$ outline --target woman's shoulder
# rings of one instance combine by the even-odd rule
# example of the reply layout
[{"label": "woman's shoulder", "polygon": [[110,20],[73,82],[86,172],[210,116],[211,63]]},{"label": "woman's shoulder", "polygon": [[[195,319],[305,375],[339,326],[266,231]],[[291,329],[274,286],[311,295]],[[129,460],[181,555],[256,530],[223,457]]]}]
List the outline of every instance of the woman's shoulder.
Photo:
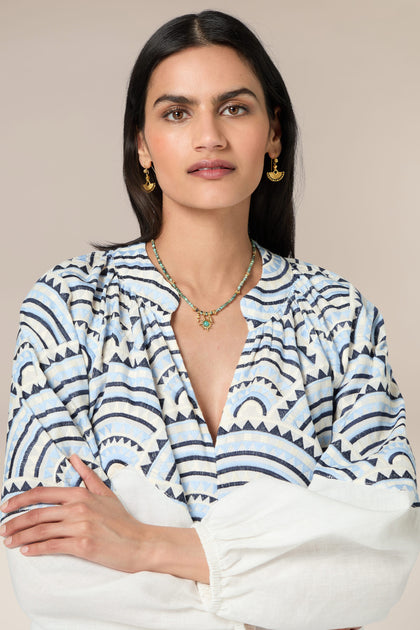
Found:
[{"label": "woman's shoulder", "polygon": [[291,257],[283,257],[263,249],[263,260],[267,270],[266,275],[270,277],[274,284],[287,285],[289,292],[297,299],[306,299],[312,302],[319,300],[331,300],[348,301],[356,299],[363,301],[364,299],[359,290],[347,279],[335,272],[313,263],[307,262],[299,258]]},{"label": "woman's shoulder", "polygon": [[127,279],[131,273],[141,277],[141,249],[140,245],[112,249],[105,251],[92,251],[86,254],[69,258],[51,268],[38,279],[24,299],[20,309],[19,341],[23,343],[28,339],[35,348],[54,347],[62,343],[66,343],[77,337],[79,341],[89,335],[93,338],[97,338],[104,325],[105,318],[127,319],[133,299],[133,292]]},{"label": "woman's shoulder", "polygon": [[30,318],[32,324],[34,321],[45,322],[52,319],[56,322],[71,321],[76,322],[91,321],[93,316],[98,317],[109,311],[111,302],[116,304],[122,301],[131,302],[132,294],[130,283],[131,273],[141,278],[141,244],[134,246],[129,246],[101,251],[94,251],[64,260],[47,271],[35,282],[23,301],[20,311],[22,321]]},{"label": "woman's shoulder", "polygon": [[286,260],[293,278],[296,291],[305,292],[310,289],[323,293],[327,289],[339,291],[342,294],[346,292],[351,292],[356,289],[351,282],[337,273],[316,264],[307,262],[297,258],[287,258]]},{"label": "woman's shoulder", "polygon": [[128,258],[134,247],[121,247],[104,251],[94,250],[81,255],[75,256],[64,260],[50,268],[39,280],[49,277],[55,277],[65,279],[69,281],[73,279],[83,282],[90,283],[96,283],[100,277],[111,273],[115,273],[115,262]]},{"label": "woman's shoulder", "polygon": [[105,251],[97,250],[63,260],[45,272],[36,282],[32,290],[36,290],[41,285],[48,286],[57,293],[65,295],[79,290],[95,291],[100,290],[113,281],[123,280],[128,274],[128,268],[139,267],[139,262],[144,248],[143,243],[110,249]]},{"label": "woman's shoulder", "polygon": [[314,263],[306,262],[298,258],[281,257],[266,250],[267,261],[271,271],[270,275],[274,280],[272,288],[277,282],[281,293],[286,285],[288,297],[306,320],[310,320],[322,329],[329,330],[343,327],[351,331],[357,322],[369,328],[377,322],[382,322],[382,317],[376,306],[350,281],[339,274]]}]

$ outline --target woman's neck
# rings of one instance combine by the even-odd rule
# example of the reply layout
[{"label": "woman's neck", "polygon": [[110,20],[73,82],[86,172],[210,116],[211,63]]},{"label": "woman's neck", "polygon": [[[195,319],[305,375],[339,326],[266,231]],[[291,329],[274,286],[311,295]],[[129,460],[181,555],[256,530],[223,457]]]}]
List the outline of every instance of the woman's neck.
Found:
[{"label": "woman's neck", "polygon": [[[156,241],[158,253],[168,272],[179,288],[195,303],[199,303],[201,309],[212,308],[229,297],[244,276],[251,258],[251,246],[248,234],[248,212],[246,208],[209,211],[193,209],[188,211],[164,212],[162,230]],[[260,262],[257,258],[248,284],[248,288],[257,282],[261,272]],[[159,266],[149,243],[147,249],[150,259]]]}]

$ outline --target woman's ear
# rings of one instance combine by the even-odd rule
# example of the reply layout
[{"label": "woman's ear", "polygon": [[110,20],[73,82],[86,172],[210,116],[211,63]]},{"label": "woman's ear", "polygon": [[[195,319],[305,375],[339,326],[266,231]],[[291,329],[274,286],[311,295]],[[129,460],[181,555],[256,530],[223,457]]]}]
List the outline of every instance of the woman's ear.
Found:
[{"label": "woman's ear", "polygon": [[151,168],[152,161],[147,145],[144,135],[143,131],[139,131],[137,135],[137,143],[139,159],[140,163],[143,168]]},{"label": "woman's ear", "polygon": [[281,142],[281,128],[279,116],[280,110],[280,106],[277,106],[274,110],[274,115],[272,119],[270,119],[270,126],[269,137],[267,145],[267,151],[268,155],[272,158],[278,157],[280,155],[282,147]]}]

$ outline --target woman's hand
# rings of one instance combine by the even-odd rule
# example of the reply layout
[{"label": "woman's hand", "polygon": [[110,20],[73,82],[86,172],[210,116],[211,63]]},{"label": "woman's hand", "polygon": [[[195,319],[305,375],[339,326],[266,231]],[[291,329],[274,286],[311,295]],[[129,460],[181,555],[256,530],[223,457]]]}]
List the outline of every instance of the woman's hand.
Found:
[{"label": "woman's hand", "polygon": [[14,497],[1,507],[2,512],[12,512],[20,508],[40,503],[52,504],[51,507],[37,508],[11,520],[1,528],[1,535],[6,537],[5,545],[10,548],[21,547],[21,552],[27,556],[59,554],[70,554],[115,569],[126,572],[133,572],[150,569],[148,560],[152,545],[148,542],[149,526],[139,522],[127,512],[117,497],[77,455],[71,455],[70,462],[85,483],[86,488],[70,488],[40,487],[32,489]]},{"label": "woman's hand", "polygon": [[37,503],[51,504],[52,507],[37,508],[12,519],[0,529],[0,534],[6,538],[5,543],[8,548],[21,547],[21,552],[27,556],[66,554],[82,558],[110,568],[126,572],[151,571],[170,574],[179,577],[209,583],[209,571],[206,557],[197,533],[194,528],[181,528],[147,525],[138,521],[127,512],[117,497],[77,455],[71,455],[70,462],[85,483],[86,488],[39,487],[19,494],[0,507],[5,514]]}]

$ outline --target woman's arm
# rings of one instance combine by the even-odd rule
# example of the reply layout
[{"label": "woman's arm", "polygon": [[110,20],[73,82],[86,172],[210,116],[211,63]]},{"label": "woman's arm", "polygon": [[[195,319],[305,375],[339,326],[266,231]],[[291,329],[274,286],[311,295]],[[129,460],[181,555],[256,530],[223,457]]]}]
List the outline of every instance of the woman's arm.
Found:
[{"label": "woman's arm", "polygon": [[262,479],[247,484],[213,506],[206,517],[195,525],[205,550],[210,569],[210,586],[198,585],[207,610],[229,619],[241,618],[248,623],[274,629],[302,630],[309,627],[318,630],[368,624],[385,617],[401,596],[420,547],[420,512],[412,506],[408,492],[368,487],[349,488],[347,483],[331,480],[319,482],[309,489],[274,479]]},{"label": "woman's arm", "polygon": [[[12,576],[19,603],[32,620],[43,630],[67,630],[72,625],[88,630],[129,630],[133,628],[194,630],[198,627],[208,630],[243,630],[243,625],[217,617],[206,610],[199,596],[195,582],[166,574],[146,571],[146,563],[152,562],[154,554],[147,553],[149,549],[159,547],[160,534],[172,528],[145,525],[136,519],[158,502],[158,512],[154,514],[156,521],[178,524],[174,532],[196,533],[187,526],[190,521],[187,511],[175,502],[165,497],[136,471],[125,469],[115,476],[114,484],[116,495],[87,467],[73,455],[71,461],[84,477],[87,488],[71,488],[41,487],[16,496],[8,501],[5,526],[8,533],[13,532],[14,541],[8,551]],[[13,518],[13,512],[38,501],[57,502],[55,506],[37,508]],[[176,550],[180,571],[190,570],[188,556],[192,549],[181,549]],[[27,540],[39,540],[27,554],[22,554],[17,545],[22,534]],[[48,540],[45,530],[41,535],[37,527],[53,526],[53,538]],[[32,531],[21,524],[32,520],[37,522]],[[63,527],[69,528],[63,540],[56,538]],[[73,515],[61,521],[60,514],[73,511]],[[51,510],[55,511],[52,522],[48,517]],[[148,537],[148,532],[154,532],[153,537]]]},{"label": "woman's arm", "polygon": [[194,528],[156,526],[139,522],[124,507],[118,498],[77,455],[72,455],[69,460],[85,484],[87,488],[57,488],[39,487],[28,491],[14,497],[0,507],[1,511],[7,514],[38,504],[51,504],[51,507],[34,509],[14,518],[0,528],[0,533],[5,539],[5,544],[9,549],[20,548],[22,554],[29,556],[65,554],[85,559],[115,570],[133,573],[144,571],[158,572],[209,584],[209,575],[207,562],[200,540]]},{"label": "woman's arm", "polygon": [[[115,570],[131,573],[149,571],[163,573],[208,584],[208,567],[201,543],[194,529],[182,527],[167,527],[147,525],[139,522],[127,512],[117,497],[77,455],[73,455],[69,460],[85,482],[86,488],[38,488],[18,495],[0,508],[7,513],[39,503],[57,504],[49,508],[38,508],[11,520],[2,527],[2,535],[10,537],[6,544],[11,550],[22,546],[21,551],[27,558],[45,555],[50,556],[68,554]],[[256,541],[250,541],[250,549],[243,548],[244,556],[251,550]],[[263,543],[263,536],[259,536],[259,544]],[[285,557],[286,569],[288,561]]]},{"label": "woman's arm", "polygon": [[387,360],[387,348],[382,317],[371,304],[355,298],[353,312],[350,316],[352,327],[335,326],[336,336],[330,335],[342,364],[335,381],[334,404],[335,413],[329,444],[317,462],[309,488],[262,477],[236,490],[211,507],[204,519],[195,525],[204,546],[210,569],[210,587],[201,586],[200,590],[209,610],[228,618],[234,618],[240,610],[245,621],[271,628],[301,629],[307,627],[321,630],[354,624],[363,625],[383,618],[400,597],[420,547],[420,513],[415,478],[414,459],[406,437],[404,405]]},{"label": "woman's arm", "polygon": [[[159,492],[138,467],[115,464],[109,472],[110,459],[117,462],[121,450],[108,448],[111,457],[99,452],[98,440],[103,433],[94,431],[95,410],[101,398],[97,380],[92,383],[91,377],[102,360],[100,331],[110,330],[106,321],[109,286],[113,278],[111,269],[108,275],[105,255],[97,254],[58,267],[58,271],[48,272],[34,287],[22,305],[20,327],[13,366],[2,502],[10,501],[8,511],[0,516],[7,530],[18,519],[43,510],[55,509],[55,501],[80,501],[80,491],[87,493],[80,485],[81,477],[68,460],[76,452],[105,486],[112,489],[132,518],[123,513],[121,506],[110,496],[96,496],[98,507],[115,507],[114,522],[123,523],[124,536],[115,533],[108,519],[99,526],[117,541],[119,552],[125,547],[124,538],[139,536],[137,521],[190,528],[191,519],[185,506]],[[144,571],[133,573],[109,568],[82,558],[64,554],[24,556],[16,546],[7,550],[12,579],[20,606],[41,630],[67,630],[72,626],[90,630],[124,630],[136,627],[158,630],[177,627],[183,630],[236,630],[237,624],[208,613],[199,596],[195,582],[160,573]],[[34,504],[19,508],[13,502],[25,496],[26,491],[41,492],[34,500],[44,501],[43,491],[66,492],[53,500],[54,505]],[[98,339],[99,350],[90,348],[86,334],[87,325],[94,339]],[[58,503],[59,510],[75,514],[65,505]],[[160,506],[157,519],[155,505]]]}]

